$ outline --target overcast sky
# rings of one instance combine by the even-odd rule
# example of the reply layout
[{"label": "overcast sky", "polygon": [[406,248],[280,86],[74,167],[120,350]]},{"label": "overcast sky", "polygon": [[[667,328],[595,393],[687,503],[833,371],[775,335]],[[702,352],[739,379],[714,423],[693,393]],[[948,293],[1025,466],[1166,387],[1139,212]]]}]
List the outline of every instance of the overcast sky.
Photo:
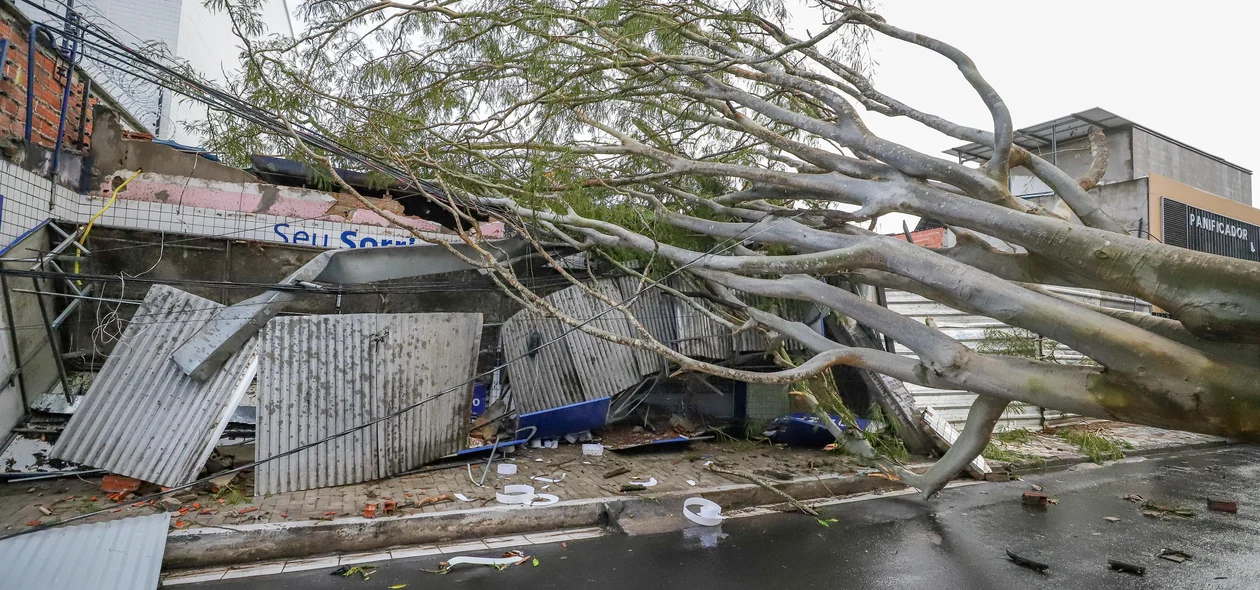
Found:
[{"label": "overcast sky", "polygon": [[[1019,128],[1098,106],[1253,171],[1260,166],[1260,113],[1256,108],[1260,74],[1260,33],[1255,29],[1260,13],[1256,3],[1201,0],[1195,2],[1083,0],[1024,2],[979,0],[881,0],[877,11],[894,25],[936,37],[967,52],[1006,101]],[[879,64],[874,78],[878,88],[915,106],[962,123],[992,129],[991,120],[985,108],[949,61],[923,49],[879,36],[872,49]],[[933,154],[963,143],[941,136],[908,121],[869,121],[875,132]]]}]

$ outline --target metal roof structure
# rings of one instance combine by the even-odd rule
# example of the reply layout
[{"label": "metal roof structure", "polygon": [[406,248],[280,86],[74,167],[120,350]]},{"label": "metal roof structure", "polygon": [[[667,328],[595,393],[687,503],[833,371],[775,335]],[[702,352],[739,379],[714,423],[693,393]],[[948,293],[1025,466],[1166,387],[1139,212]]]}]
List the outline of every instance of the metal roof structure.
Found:
[{"label": "metal roof structure", "polygon": [[171,513],[164,513],[121,519],[98,523],[54,528],[0,541],[0,564],[8,564],[3,575],[3,587],[7,590],[150,590],[157,589]]},{"label": "metal roof structure", "polygon": [[[1091,127],[1098,127],[1104,130],[1123,128],[1136,128],[1161,139],[1248,174],[1252,174],[1250,170],[1189,145],[1103,109],[1097,107],[1046,122],[1015,130],[1014,143],[1031,151],[1038,151],[1049,148],[1053,145],[1087,137]],[[944,153],[969,161],[981,161],[989,159],[992,153],[992,146],[973,142],[947,150]]]},{"label": "metal roof structure", "polygon": [[257,371],[253,340],[229,359],[222,369],[206,382],[197,381],[186,375],[171,358],[171,353],[209,321],[224,305],[168,286],[153,285],[55,445],[51,456],[169,487],[192,482],[205,463]]},{"label": "metal roof structure", "polygon": [[[472,393],[470,378],[475,368],[480,344],[482,315],[469,313],[438,313],[430,314],[359,314],[282,317],[271,320],[259,335],[258,401],[256,456],[260,461],[399,411],[428,398],[434,399],[391,419],[288,456],[258,465],[255,480],[255,494],[259,495],[347,484],[389,477],[462,449],[466,440]],[[441,393],[462,383],[462,387],[449,393]]]},{"label": "metal roof structure", "polygon": [[[515,408],[524,414],[588,402],[616,395],[638,384],[647,376],[656,374],[667,366],[660,355],[607,341],[580,331],[565,334],[568,324],[525,309],[510,318],[502,326],[501,339],[506,357],[517,360],[509,368]],[[732,335],[732,329],[661,289],[645,289],[627,308],[657,341],[688,356],[718,360],[730,359],[736,352],[765,351],[768,343],[763,335],[752,330]],[[622,313],[614,310],[595,317],[608,305],[575,285],[544,297],[553,306],[580,321],[596,318],[589,325],[626,337],[639,337],[638,333]],[[627,301],[641,290],[639,282],[633,277],[606,278],[585,285],[615,302]],[[779,302],[786,319],[813,322],[820,317],[814,305],[796,302]],[[683,277],[676,275],[665,280],[670,288],[685,291],[694,290]],[[712,311],[709,302],[695,300],[696,305]],[[794,350],[800,344],[789,340],[787,347]],[[559,342],[542,347],[562,335]],[[744,295],[747,302],[755,299]]]}]

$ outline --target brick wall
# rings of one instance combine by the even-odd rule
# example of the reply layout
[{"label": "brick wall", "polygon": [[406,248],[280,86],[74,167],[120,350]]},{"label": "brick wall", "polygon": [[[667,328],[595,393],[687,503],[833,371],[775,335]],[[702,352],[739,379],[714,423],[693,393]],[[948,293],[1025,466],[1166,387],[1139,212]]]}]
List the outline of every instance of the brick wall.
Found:
[{"label": "brick wall", "polygon": [[[28,26],[25,21],[5,12],[0,12],[0,35],[9,41],[9,48],[0,87],[0,140],[21,142],[24,136],[27,88],[31,78],[28,74]],[[51,149],[55,144],[66,70],[65,62],[47,42],[47,38],[41,35],[44,41],[38,44],[34,80],[34,116],[32,122],[32,142]],[[71,88],[63,135],[63,150],[84,152],[77,143],[81,110],[83,106],[83,83],[85,79],[81,72],[76,72]],[[98,101],[93,95],[89,102],[86,131],[90,137],[92,117],[91,107]]]},{"label": "brick wall", "polygon": [[[910,233],[914,244],[928,248],[941,248],[944,246],[945,228],[936,228]],[[903,233],[893,234],[893,237],[905,241],[905,236]]]}]

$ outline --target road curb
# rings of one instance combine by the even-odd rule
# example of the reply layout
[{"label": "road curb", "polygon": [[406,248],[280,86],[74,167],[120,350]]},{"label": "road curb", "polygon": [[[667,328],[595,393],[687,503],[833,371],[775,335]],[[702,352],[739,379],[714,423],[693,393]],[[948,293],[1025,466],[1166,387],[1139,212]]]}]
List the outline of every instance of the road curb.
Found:
[{"label": "road curb", "polygon": [[[632,517],[636,525],[654,517],[666,527],[685,525],[679,512],[684,499],[700,495],[730,510],[783,503],[783,497],[757,484],[734,484],[661,493],[640,492],[634,496],[620,496],[562,501],[550,506],[529,507],[494,505],[478,508],[372,519],[351,517],[330,521],[305,521],[197,528],[169,533],[162,566],[166,570],[199,568],[309,557],[339,553],[369,552],[400,546],[436,544],[585,527],[600,526],[623,532]],[[875,476],[829,474],[773,483],[781,490],[802,501],[880,491],[902,490],[905,485]],[[1224,447],[1228,441],[1201,443],[1128,451],[1129,457],[1155,455]],[[1089,461],[1086,457],[1057,459],[1035,467],[1014,466],[1013,475],[1056,471]]]},{"label": "road curb", "polygon": [[[1043,463],[1013,463],[1009,466],[1011,475],[1023,475],[1058,471],[1077,465],[1090,462],[1087,456],[1061,458],[1047,461]],[[1226,447],[1239,443],[1223,440],[1159,447],[1155,447],[1125,451],[1125,458],[1139,457]]]},{"label": "road curb", "polygon": [[[674,507],[676,513],[685,498],[699,496],[712,500],[729,510],[783,502],[781,496],[755,484],[732,484],[715,487],[654,494],[642,492],[637,495],[563,501],[550,506],[531,507],[494,505],[478,508],[372,519],[352,517],[329,521],[302,521],[202,528],[174,531],[168,537],[163,562],[163,569],[187,569],[316,556],[334,553],[365,552],[399,546],[435,544],[583,527],[615,525],[616,516]],[[880,477],[849,475],[819,475],[776,483],[778,488],[800,500],[804,500],[904,488],[901,484]]]}]

